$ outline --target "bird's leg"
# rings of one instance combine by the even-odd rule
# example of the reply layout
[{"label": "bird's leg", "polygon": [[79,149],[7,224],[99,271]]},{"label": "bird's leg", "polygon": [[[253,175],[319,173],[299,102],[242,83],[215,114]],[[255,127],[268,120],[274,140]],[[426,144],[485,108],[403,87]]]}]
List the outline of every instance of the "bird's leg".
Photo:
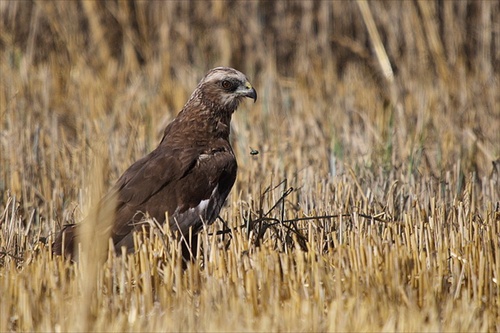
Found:
[{"label": "bird's leg", "polygon": [[197,250],[198,246],[198,234],[192,232],[191,228],[189,233],[186,237],[181,240],[182,251],[183,263],[183,268],[186,269],[189,262],[194,262],[196,259]]}]

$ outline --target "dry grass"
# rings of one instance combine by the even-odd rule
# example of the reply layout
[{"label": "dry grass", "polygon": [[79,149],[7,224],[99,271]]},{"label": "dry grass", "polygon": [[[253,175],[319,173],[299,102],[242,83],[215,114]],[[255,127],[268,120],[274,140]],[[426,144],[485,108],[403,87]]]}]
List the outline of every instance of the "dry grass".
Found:
[{"label": "dry grass", "polygon": [[[0,331],[500,331],[500,277],[500,113],[499,108],[500,18],[498,2],[472,1],[360,2],[122,2],[0,2]],[[105,264],[94,260],[93,246],[83,245],[88,258],[72,265],[50,255],[50,246],[45,243],[64,223],[80,221],[92,212],[90,207],[130,164],[155,147],[167,122],[174,117],[206,70],[217,65],[230,65],[247,73],[260,96],[256,105],[244,104],[233,118],[233,143],[240,164],[238,180],[218,223],[202,233],[198,261],[183,271],[178,247],[159,231],[146,238],[138,237],[135,254],[117,257],[110,253]]]}]

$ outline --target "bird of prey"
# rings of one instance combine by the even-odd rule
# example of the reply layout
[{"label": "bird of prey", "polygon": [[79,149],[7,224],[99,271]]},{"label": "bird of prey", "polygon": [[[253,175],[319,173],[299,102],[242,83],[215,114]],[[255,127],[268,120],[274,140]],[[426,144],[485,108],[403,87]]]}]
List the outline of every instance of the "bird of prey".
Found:
[{"label": "bird of prey", "polygon": [[[229,140],[231,116],[245,96],[256,101],[257,93],[243,73],[232,68],[218,67],[209,71],[200,82],[178,115],[166,128],[162,139],[157,148],[131,165],[118,180],[112,189],[102,200],[112,196],[116,197],[116,208],[110,236],[118,253],[123,246],[129,251],[134,249],[133,232],[141,229],[136,227],[146,213],[163,225],[166,221],[166,215],[171,230],[187,237],[191,228],[191,235],[195,235],[202,229],[204,224],[212,224],[217,217],[235,181],[237,172],[237,163]],[[71,256],[77,248],[79,223],[65,226],[53,242],[53,253],[61,255],[63,252]]]}]

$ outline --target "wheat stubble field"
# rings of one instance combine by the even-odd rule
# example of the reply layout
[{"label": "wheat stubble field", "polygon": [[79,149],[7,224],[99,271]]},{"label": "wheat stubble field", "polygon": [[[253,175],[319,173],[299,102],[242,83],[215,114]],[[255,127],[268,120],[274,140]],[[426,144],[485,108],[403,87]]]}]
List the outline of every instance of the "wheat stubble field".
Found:
[{"label": "wheat stubble field", "polygon": [[[500,5],[495,1],[319,2],[239,2],[45,1],[23,2],[1,0],[0,9],[0,331],[496,331],[500,331],[500,113],[499,109]],[[198,260],[183,270],[178,246],[159,228],[149,237],[138,236],[135,254],[116,256],[110,251],[105,262],[96,261],[91,250],[108,244],[83,243],[83,259],[75,265],[50,255],[51,240],[62,225],[81,221],[116,179],[131,163],[156,147],[166,124],[177,114],[205,71],[221,64],[244,71],[260,95],[256,105],[245,101],[232,119],[232,141],[239,164],[239,176],[218,221],[201,233]]]}]

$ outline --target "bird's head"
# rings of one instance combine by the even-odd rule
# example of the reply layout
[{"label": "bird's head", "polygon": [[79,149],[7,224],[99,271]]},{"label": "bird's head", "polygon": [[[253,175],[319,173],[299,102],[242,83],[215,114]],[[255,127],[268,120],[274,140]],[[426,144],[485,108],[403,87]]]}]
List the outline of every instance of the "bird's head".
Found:
[{"label": "bird's head", "polygon": [[226,67],[218,67],[210,70],[201,80],[182,109],[177,116],[175,120],[170,123],[165,130],[162,142],[167,142],[174,141],[179,142],[186,139],[186,132],[197,133],[207,132],[220,138],[228,138],[230,131],[230,123],[232,115],[240,103],[245,97],[252,98],[255,102],[257,98],[256,90],[252,86],[244,74],[232,68]]},{"label": "bird's head", "polygon": [[253,88],[244,74],[232,68],[226,67],[217,67],[209,71],[200,82],[196,90],[200,94],[200,98],[207,107],[213,110],[226,111],[224,112],[230,113],[234,112],[238,106],[240,101],[245,97],[252,98],[255,102],[257,98],[256,90]]}]

